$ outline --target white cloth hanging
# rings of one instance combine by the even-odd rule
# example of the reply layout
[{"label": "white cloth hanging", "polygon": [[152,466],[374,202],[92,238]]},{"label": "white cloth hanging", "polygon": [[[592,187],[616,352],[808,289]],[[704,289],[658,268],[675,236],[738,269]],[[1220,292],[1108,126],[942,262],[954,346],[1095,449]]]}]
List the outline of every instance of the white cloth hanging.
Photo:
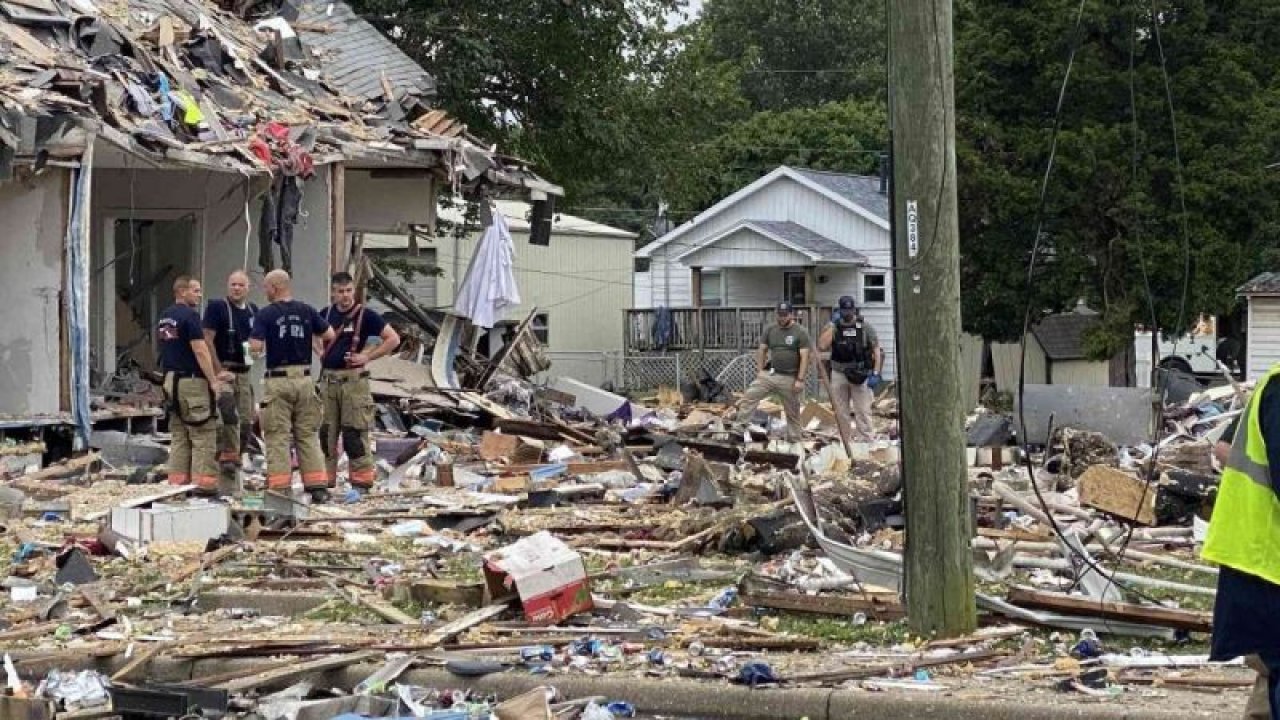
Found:
[{"label": "white cloth hanging", "polygon": [[497,208],[491,210],[492,221],[486,229],[472,257],[455,299],[454,313],[470,319],[474,325],[487,329],[493,327],[505,308],[521,304],[521,300],[514,274],[514,243],[504,218]]}]

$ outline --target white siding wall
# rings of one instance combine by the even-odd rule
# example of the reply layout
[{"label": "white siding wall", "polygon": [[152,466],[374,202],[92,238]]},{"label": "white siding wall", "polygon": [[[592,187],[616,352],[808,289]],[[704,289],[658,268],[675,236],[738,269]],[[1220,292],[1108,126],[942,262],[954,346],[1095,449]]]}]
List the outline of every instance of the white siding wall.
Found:
[{"label": "white siding wall", "polygon": [[1280,298],[1264,297],[1249,297],[1248,302],[1248,331],[1246,364],[1248,380],[1257,380],[1271,367],[1280,361]]},{"label": "white siding wall", "polygon": [[679,261],[679,265],[688,268],[696,266],[705,267],[774,267],[812,264],[812,260],[806,255],[784,247],[750,229],[744,228],[727,235],[711,245],[697,251]]},{"label": "white siding wall", "polygon": [[[535,305],[548,314],[549,336],[548,349],[551,353],[583,351],[615,351],[623,348],[625,312],[633,298],[632,271],[633,239],[570,234],[553,234],[549,246],[530,245],[526,232],[513,231],[517,283],[523,303],[506,312],[506,319],[521,321]],[[455,279],[464,276],[479,236],[474,235],[458,242],[456,253],[453,238],[445,238],[437,242],[437,256],[444,274],[437,279],[437,305],[452,305]]]},{"label": "white siding wall", "polygon": [[[726,270],[727,297],[725,307],[771,306],[783,299],[783,274],[785,269],[780,267],[768,268],[734,268]],[[803,268],[791,268],[796,271]]]},{"label": "white siding wall", "polygon": [[356,231],[385,233],[406,232],[410,224],[431,225],[435,222],[436,207],[433,183],[429,176],[418,177],[394,176],[374,178],[371,171],[348,168],[345,172],[345,225],[347,231]]},{"label": "white siding wall", "polygon": [[684,251],[683,246],[666,245],[652,257],[650,269],[651,286],[650,305],[636,307],[691,307],[691,276],[688,267],[670,260]]},{"label": "white siding wall", "polygon": [[[53,414],[60,410],[61,327],[60,294],[63,287],[63,253],[67,214],[69,174],[63,169],[51,168],[30,182],[0,182],[0,245],[3,249],[4,262],[0,264],[0,302],[7,310],[9,328],[0,341],[0,414],[24,415]],[[95,176],[93,182],[95,191],[99,183]]]},{"label": "white siding wall", "polygon": [[633,308],[649,308],[654,307],[653,298],[653,284],[651,271],[634,273],[633,280],[634,284],[633,291]]},{"label": "white siding wall", "polygon": [[1056,385],[1097,386],[1106,387],[1110,385],[1109,363],[1103,361],[1074,360],[1070,361],[1057,361],[1052,364],[1052,382]]}]

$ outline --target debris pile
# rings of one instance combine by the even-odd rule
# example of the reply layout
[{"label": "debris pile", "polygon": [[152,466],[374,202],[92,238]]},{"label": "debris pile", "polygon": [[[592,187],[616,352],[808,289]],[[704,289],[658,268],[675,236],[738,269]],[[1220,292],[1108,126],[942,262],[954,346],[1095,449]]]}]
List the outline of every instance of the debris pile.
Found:
[{"label": "debris pile", "polygon": [[[10,702],[53,703],[59,711],[109,701],[116,710],[150,699],[267,717],[332,717],[347,713],[392,717],[627,717],[637,697],[561,698],[557,678],[614,676],[731,683],[753,688],[820,686],[1022,702],[1033,692],[1051,702],[1117,698],[1158,707],[1205,698],[1195,690],[1252,685],[1245,669],[1209,663],[1204,656],[1216,570],[1195,561],[1196,525],[1208,517],[1215,487],[1212,440],[1236,412],[1236,397],[1214,390],[1170,411],[1155,443],[1127,446],[1086,428],[1060,428],[1040,447],[1020,446],[1013,420],[982,412],[970,420],[973,543],[984,629],[968,637],[945,640],[910,636],[901,595],[904,531],[895,419],[877,411],[874,442],[842,444],[829,406],[815,401],[804,408],[804,440],[786,443],[780,408],[763,406],[748,426],[735,425],[728,405],[678,397],[628,398],[561,377],[538,384],[523,376],[538,347],[522,333],[529,352],[497,367],[465,354],[463,333],[423,310],[424,360],[388,356],[370,367],[377,408],[378,485],[349,504],[312,505],[301,495],[254,491],[220,501],[200,501],[98,454],[11,476],[0,497],[0,549],[11,561],[0,606],[0,641],[10,667]],[[493,672],[529,675],[545,688],[509,699],[451,689]],[[453,352],[452,373],[433,360],[436,352]],[[1213,701],[1227,707],[1241,699],[1225,693]],[[441,670],[458,683],[441,685]]]}]

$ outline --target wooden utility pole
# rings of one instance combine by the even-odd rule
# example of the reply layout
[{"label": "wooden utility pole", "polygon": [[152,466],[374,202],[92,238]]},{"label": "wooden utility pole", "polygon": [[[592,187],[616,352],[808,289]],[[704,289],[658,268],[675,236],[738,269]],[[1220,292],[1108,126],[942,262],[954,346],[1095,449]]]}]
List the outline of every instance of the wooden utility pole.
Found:
[{"label": "wooden utility pole", "polygon": [[905,586],[909,625],[915,634],[948,637],[971,632],[976,624],[971,542],[972,535],[966,464],[960,345],[961,336],[951,0],[893,0],[889,3],[889,88],[892,144],[894,252],[900,408],[906,523]]}]

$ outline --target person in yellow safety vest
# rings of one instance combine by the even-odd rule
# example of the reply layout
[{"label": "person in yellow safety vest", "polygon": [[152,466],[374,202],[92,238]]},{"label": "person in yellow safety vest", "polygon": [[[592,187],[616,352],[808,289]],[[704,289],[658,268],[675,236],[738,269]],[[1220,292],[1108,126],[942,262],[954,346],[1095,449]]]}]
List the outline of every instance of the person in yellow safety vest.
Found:
[{"label": "person in yellow safety vest", "polygon": [[[1272,719],[1280,719],[1280,616],[1274,608],[1280,607],[1280,384],[1271,382],[1280,372],[1280,365],[1276,365],[1260,380],[1236,425],[1201,557],[1220,565],[1210,659],[1220,661],[1242,656],[1255,656],[1253,665],[1266,680],[1266,694]],[[1252,701],[1248,717],[1259,717]]]}]

